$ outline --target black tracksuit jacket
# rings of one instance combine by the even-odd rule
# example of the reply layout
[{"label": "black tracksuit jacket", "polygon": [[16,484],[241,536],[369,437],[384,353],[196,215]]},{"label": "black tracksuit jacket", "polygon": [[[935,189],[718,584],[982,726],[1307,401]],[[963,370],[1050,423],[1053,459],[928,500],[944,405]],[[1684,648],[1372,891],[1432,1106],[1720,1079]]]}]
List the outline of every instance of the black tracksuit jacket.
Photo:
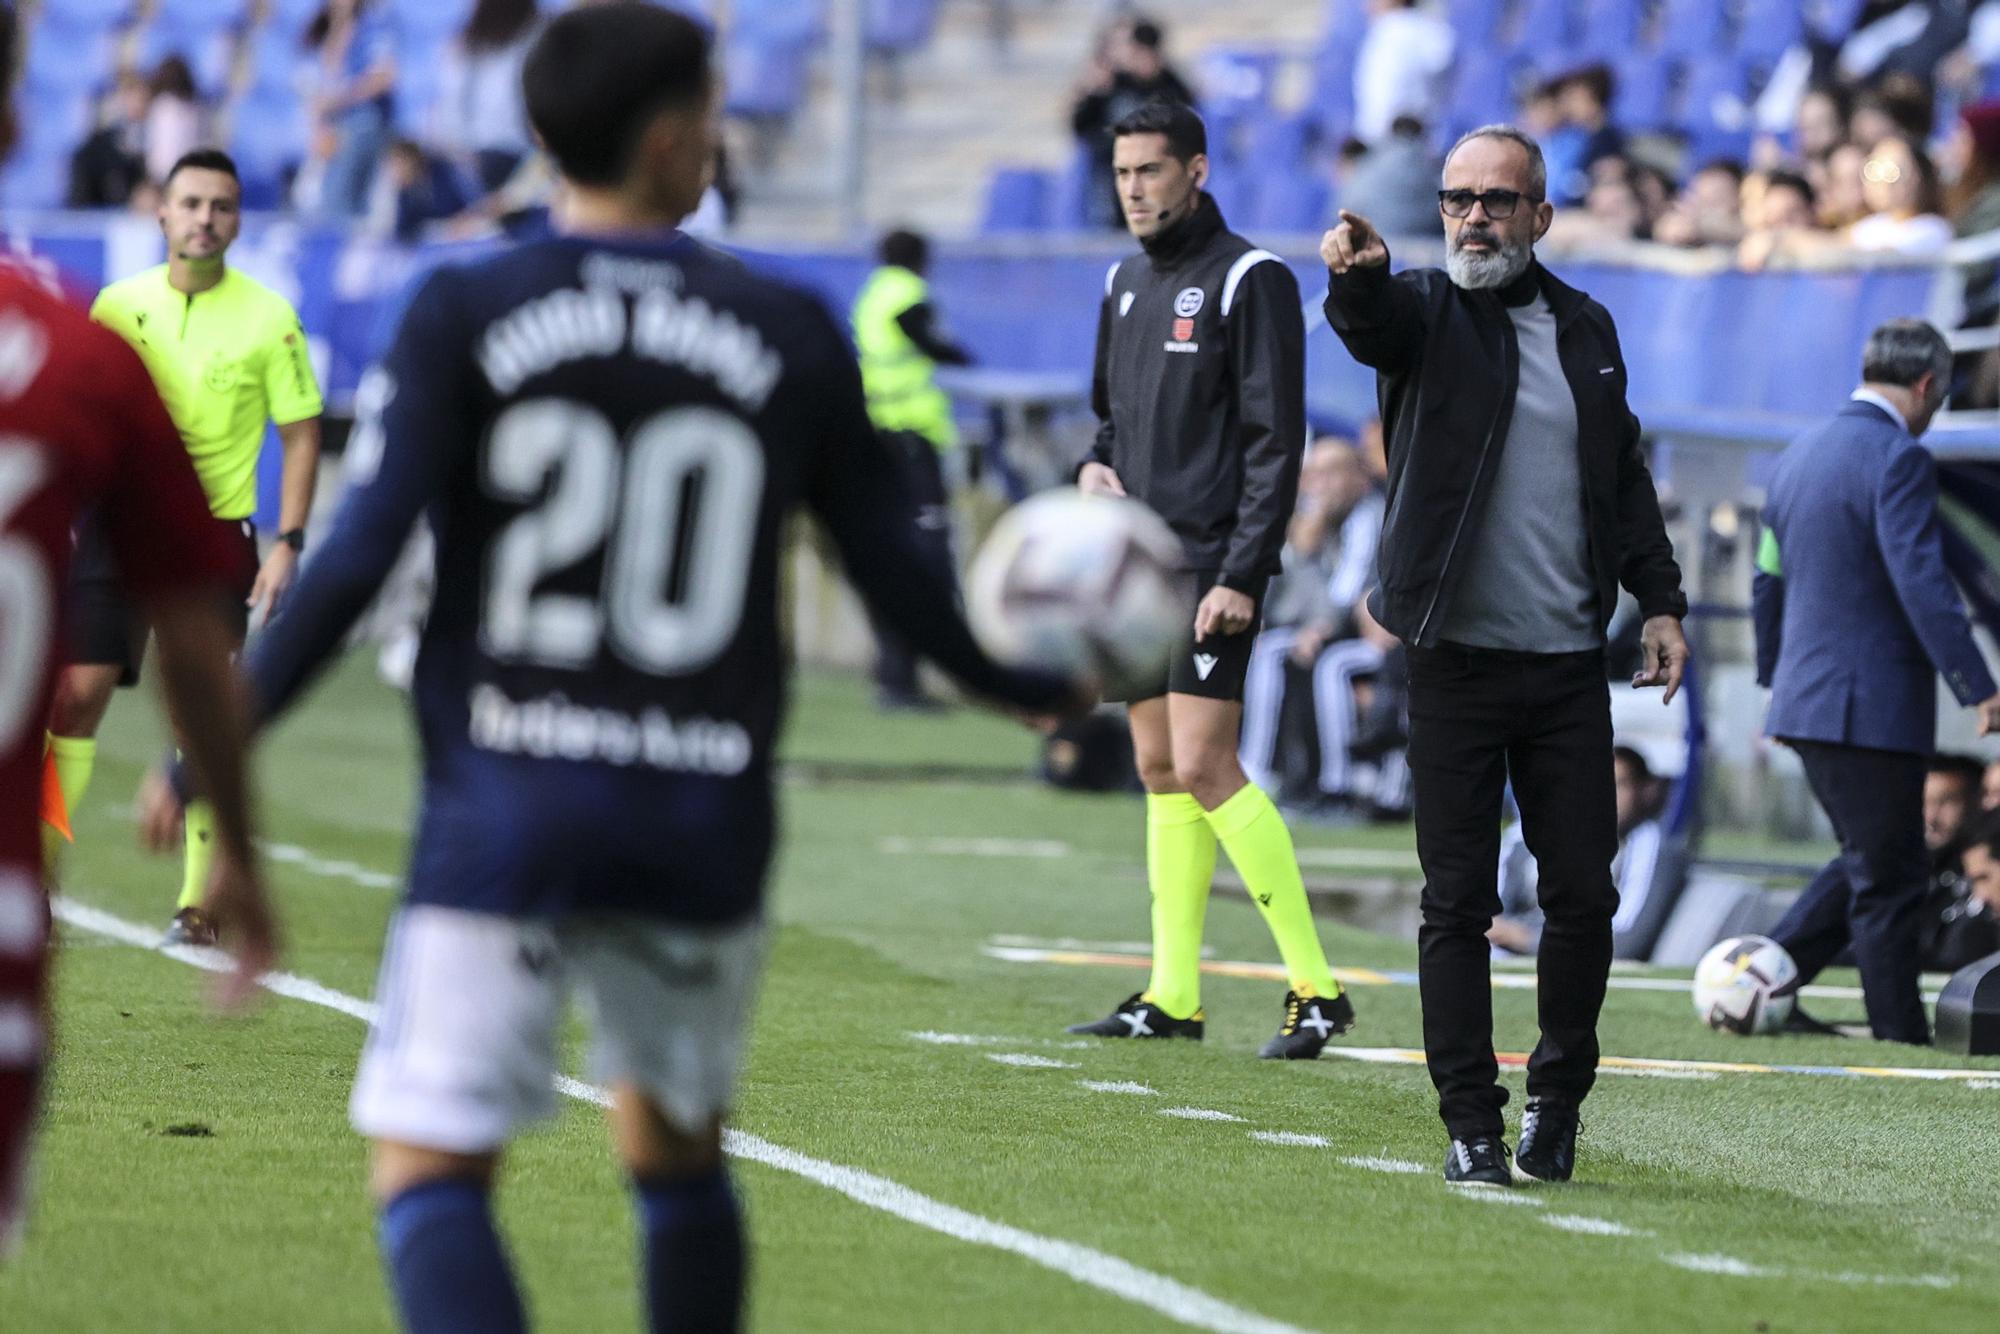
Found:
[{"label": "black tracksuit jacket", "polygon": [[[1389,472],[1387,507],[1380,544],[1380,583],[1370,607],[1383,626],[1411,646],[1433,647],[1485,510],[1510,425],[1519,373],[1517,334],[1500,291],[1460,289],[1443,270],[1421,269],[1392,276],[1387,265],[1330,276],[1325,317],[1358,362],[1376,369]],[[1559,360],[1574,396],[1590,558],[1601,622],[1608,626],[1620,583],[1637,597],[1643,616],[1686,616],[1687,603],[1640,440],[1640,426],[1626,402],[1627,374],[1611,317],[1601,305],[1533,262],[1516,284],[1537,284],[1555,317]]]},{"label": "black tracksuit jacket", "polygon": [[1185,544],[1187,569],[1219,572],[1216,582],[1260,598],[1267,579],[1278,572],[1286,528],[1294,507],[1306,431],[1304,407],[1304,327],[1298,283],[1285,263],[1229,231],[1216,204],[1200,194],[1195,211],[1108,272],[1096,346],[1092,404],[1102,423],[1088,459],[1113,467],[1127,493],[1159,512]]}]

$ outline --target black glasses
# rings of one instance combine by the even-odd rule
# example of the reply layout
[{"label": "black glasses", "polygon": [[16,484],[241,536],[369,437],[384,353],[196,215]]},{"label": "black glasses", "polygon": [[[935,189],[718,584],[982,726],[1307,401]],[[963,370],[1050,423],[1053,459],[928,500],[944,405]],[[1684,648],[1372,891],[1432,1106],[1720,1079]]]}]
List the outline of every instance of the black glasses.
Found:
[{"label": "black glasses", "polygon": [[1480,192],[1461,190],[1439,190],[1438,197],[1442,212],[1448,217],[1459,219],[1469,216],[1475,203],[1481,205],[1489,218],[1497,221],[1509,219],[1527,196],[1515,190],[1497,189]]}]

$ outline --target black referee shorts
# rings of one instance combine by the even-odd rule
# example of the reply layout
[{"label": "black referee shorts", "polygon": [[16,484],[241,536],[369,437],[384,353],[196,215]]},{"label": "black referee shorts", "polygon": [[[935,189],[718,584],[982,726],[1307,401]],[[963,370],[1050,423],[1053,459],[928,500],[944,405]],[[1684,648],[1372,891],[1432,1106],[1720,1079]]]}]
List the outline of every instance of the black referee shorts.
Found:
[{"label": "black referee shorts", "polygon": [[[1132,696],[1118,702],[1134,703],[1168,694],[1180,694],[1226,701],[1241,701],[1252,647],[1261,627],[1264,591],[1261,587],[1252,595],[1257,605],[1250,626],[1232,635],[1213,635],[1199,642],[1191,641],[1176,651],[1163,687],[1150,693]],[[1220,571],[1212,569],[1185,572],[1191,594],[1191,607],[1215,587]]]},{"label": "black referee shorts", "polygon": [[[79,524],[69,580],[67,663],[79,665],[110,665],[120,667],[119,685],[129,687],[138,684],[149,629],[120,582],[117,566],[98,515],[93,511]],[[226,609],[239,643],[247,635],[249,610],[246,604],[260,565],[254,525],[250,521],[213,519],[226,533],[238,552],[227,591]]]}]

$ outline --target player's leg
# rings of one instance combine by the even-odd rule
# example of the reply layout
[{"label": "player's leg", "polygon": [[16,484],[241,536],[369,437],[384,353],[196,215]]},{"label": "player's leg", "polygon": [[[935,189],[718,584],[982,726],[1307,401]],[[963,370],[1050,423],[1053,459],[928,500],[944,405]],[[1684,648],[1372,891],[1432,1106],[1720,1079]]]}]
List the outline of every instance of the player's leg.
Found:
[{"label": "player's leg", "polygon": [[1203,1026],[1200,1002],[1200,948],[1217,847],[1200,806],[1180,782],[1175,767],[1166,696],[1155,696],[1128,704],[1128,723],[1133,743],[1135,766],[1146,792],[1147,875],[1151,899],[1153,965],[1148,985],[1104,1019],[1069,1027],[1071,1032],[1102,1037],[1202,1037]]},{"label": "player's leg", "polygon": [[48,929],[48,901],[39,883],[23,870],[0,871],[0,1260],[4,1260],[18,1232],[26,1203],[29,1150],[37,1112],[40,1078],[45,1049],[44,991]]},{"label": "player's leg", "polygon": [[594,1030],[593,1072],[613,1092],[610,1119],[615,1147],[632,1183],[640,1231],[646,1302],[653,1330],[678,1334],[722,1334],[739,1326],[747,1268],[747,1248],[741,1213],[722,1152],[722,1122],[733,1095],[762,964],[764,932],[757,922],[696,928],[622,916],[570,920],[559,930]]},{"label": "player's leg", "polygon": [[378,1209],[378,1240],[404,1326],[413,1334],[468,1330],[517,1331],[526,1327],[523,1305],[490,1208],[498,1155],[520,1125],[553,1112],[556,1032],[563,1000],[563,959],[548,927],[489,914],[418,904],[399,912],[386,946],[377,993],[381,1013],[364,1049],[351,1102],[352,1124],[374,1144],[370,1181]]},{"label": "player's leg", "polygon": [[[66,810],[74,815],[87,791],[94,769],[96,738],[117,686],[137,684],[145,643],[145,625],[122,590],[107,539],[93,514],[81,524],[72,561],[67,611],[69,624],[66,663],[58,675],[49,722],[49,749]],[[49,854],[55,853],[58,835],[46,844]]]},{"label": "player's leg", "polygon": [[[168,933],[171,940],[178,930],[200,944],[213,941],[213,931],[202,917],[198,906],[204,898],[213,861],[215,829],[212,806],[199,800],[187,804],[184,828],[184,877],[176,905],[175,928]],[[237,551],[237,564],[228,595],[239,650],[247,635],[249,611],[247,600],[257,577],[259,558],[254,528],[246,521],[216,520],[227,532]],[[205,933],[207,940],[197,939]]]},{"label": "player's leg", "polygon": [[[123,665],[91,661],[70,663],[58,673],[50,714],[48,745],[65,809],[73,818],[90,785],[97,747],[96,736],[126,669]],[[52,862],[55,845],[51,842],[45,848]],[[45,836],[55,832],[45,829]]]}]

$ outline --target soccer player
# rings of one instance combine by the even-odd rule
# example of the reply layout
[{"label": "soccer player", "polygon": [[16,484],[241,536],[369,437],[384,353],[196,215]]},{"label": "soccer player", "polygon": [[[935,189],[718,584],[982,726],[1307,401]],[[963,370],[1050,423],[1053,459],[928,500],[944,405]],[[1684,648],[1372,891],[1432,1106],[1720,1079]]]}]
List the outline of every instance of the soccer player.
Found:
[{"label": "soccer player", "polygon": [[[773,838],[772,750],[786,675],[777,622],[781,534],[801,503],[821,517],[873,612],[977,693],[1028,710],[1052,711],[1074,698],[1070,682],[993,665],[971,639],[946,575],[919,554],[912,506],[868,417],[854,356],[821,305],[672,230],[698,204],[716,138],[717,90],[706,29],[676,12],[635,0],[609,0],[553,17],[527,56],[522,79],[530,121],[565,180],[560,234],[462,268],[439,269],[414,294],[363,399],[376,407],[349,449],[353,487],[282,611],[246,655],[256,710],[266,720],[284,710],[331,657],[427,511],[436,534],[436,589],[411,692],[424,751],[423,792],[407,881],[377,990],[384,1011],[363,1055],[350,1112],[369,1139],[385,1263],[407,1329],[502,1334],[525,1325],[488,1199],[504,1147],[523,1124],[553,1111],[556,1047],[566,989],[581,990],[595,1018],[595,1075],[610,1087],[612,1136],[635,1191],[652,1327],[686,1332],[736,1327],[746,1252],[720,1141],[762,953],[761,895]],[[170,828],[172,803],[148,806],[149,830]]]},{"label": "soccer player", "polygon": [[[0,1255],[4,1255],[23,1211],[28,1147],[46,1042],[43,1008],[49,916],[38,822],[46,719],[58,658],[60,600],[78,508],[94,504],[109,552],[153,619],[160,637],[162,676],[173,709],[192,726],[189,755],[203,773],[215,812],[220,891],[239,901],[231,915],[247,930],[242,953],[244,967],[260,971],[272,955],[250,843],[242,762],[244,719],[228,662],[229,628],[219,602],[232,554],[216,533],[176,432],[136,355],[23,265],[0,262]],[[12,6],[0,5],[0,77],[11,81],[18,29]],[[0,98],[0,157],[17,138],[9,88]]]},{"label": "soccer player", "polygon": [[[159,219],[169,249],[167,262],[104,288],[91,313],[136,348],[179,430],[207,496],[215,526],[231,550],[236,640],[240,647],[254,606],[273,607],[291,585],[304,542],[319,460],[321,400],[297,314],[282,296],[228,265],[225,258],[240,229],[240,184],[232,159],[215,149],[199,149],[179,159],[164,184]],[[86,518],[79,532],[72,592],[70,665],[63,671],[51,717],[49,742],[66,807],[73,811],[87,789],[95,759],[95,737],[117,686],[137,683],[146,634],[117,578],[99,522]],[[213,815],[205,801],[187,811],[183,883],[167,938],[173,943],[214,944],[214,929],[200,906],[212,853]],[[255,525],[257,470],[268,421],[276,423],[284,454],[278,538],[260,563]]]},{"label": "soccer player", "polygon": [[1205,124],[1186,106],[1156,101],[1126,116],[1115,126],[1114,171],[1129,230],[1145,252],[1114,264],[1107,275],[1096,350],[1093,403],[1103,424],[1077,479],[1084,492],[1134,496],[1161,513],[1184,543],[1188,576],[1200,598],[1190,651],[1176,658],[1163,694],[1127,701],[1136,762],[1147,793],[1147,866],[1152,898],[1154,964],[1149,985],[1105,1018],[1069,1031],[1112,1038],[1202,1037],[1205,1017],[1199,998],[1201,937],[1218,844],[1226,850],[1277,941],[1290,981],[1281,1028],[1259,1053],[1265,1058],[1316,1059],[1329,1037],[1352,1027],[1354,1010],[1331,973],[1316,932],[1289,832],[1272,800],[1247,778],[1238,761],[1244,681],[1267,581],[1278,571],[1305,443],[1303,322],[1297,282],[1281,260],[1231,232],[1204,185],[1208,170]]}]

